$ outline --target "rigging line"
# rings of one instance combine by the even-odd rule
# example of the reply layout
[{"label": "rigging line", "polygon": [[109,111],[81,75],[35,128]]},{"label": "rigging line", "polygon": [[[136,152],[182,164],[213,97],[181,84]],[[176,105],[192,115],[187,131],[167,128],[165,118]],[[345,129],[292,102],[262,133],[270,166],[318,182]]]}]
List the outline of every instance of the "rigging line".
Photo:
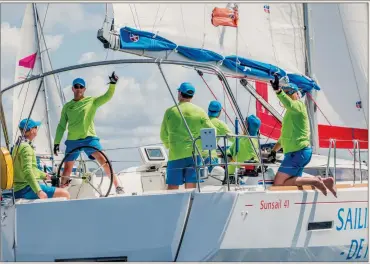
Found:
[{"label": "rigging line", "polygon": [[[30,84],[32,82],[29,82],[26,89],[26,93],[24,99],[21,112],[19,117],[18,124],[19,124],[22,119],[23,111],[24,111],[24,107],[26,103],[27,95],[29,90]],[[20,132],[18,128],[14,134],[14,130],[13,132],[13,136],[15,134],[13,141],[14,143],[17,139],[19,131]],[[31,69],[28,75],[32,75],[33,69]],[[20,91],[19,95],[17,96],[19,97],[22,91]],[[23,84],[21,89],[22,90],[23,90]],[[36,97],[35,100],[37,100]],[[13,103],[14,105],[14,100]],[[14,127],[14,124],[13,125]]]},{"label": "rigging line", "polygon": [[[205,80],[203,76],[200,76],[207,87],[208,88],[215,99],[216,100],[218,100],[216,96],[213,92],[211,88],[209,86]],[[225,108],[223,106],[222,109],[225,114],[225,118],[227,115],[227,117],[231,123],[232,124],[235,126],[232,121],[232,120],[228,114],[227,113]]]},{"label": "rigging line", "polygon": [[182,24],[186,39],[188,39],[185,27],[184,19],[182,6],[180,3],[180,8],[182,20]]},{"label": "rigging line", "polygon": [[203,21],[204,19],[203,30],[203,36],[202,45],[202,49],[204,49],[206,34],[206,10],[207,4],[204,4],[204,11],[203,15],[204,17]]},{"label": "rigging line", "polygon": [[44,19],[42,25],[42,27],[44,27],[47,15],[49,7],[49,3],[48,2],[46,9]]},{"label": "rigging line", "polygon": [[134,24],[137,29],[139,27],[137,26],[135,16],[132,10],[131,4],[129,4],[130,9],[133,19]]},{"label": "rigging line", "polygon": [[154,22],[153,23],[152,32],[154,35],[154,30],[155,26],[158,16],[160,8],[160,4],[159,3],[157,10]]},{"label": "rigging line", "polygon": [[[362,100],[359,88],[357,77],[355,72],[353,63],[351,53],[348,46],[348,42],[345,30],[344,31],[344,26],[342,16],[339,5],[338,3],[337,6],[339,14],[341,21],[342,29],[344,34],[345,42],[346,40],[346,45],[350,60],[353,74],[354,76],[355,81],[358,94],[360,100],[362,101]],[[364,114],[364,119],[366,123],[367,128],[368,127],[368,123],[366,119],[366,114],[364,110],[364,108],[362,108],[363,116]]]},{"label": "rigging line", "polygon": [[[41,25],[39,17],[37,10],[37,8],[35,5],[36,11],[37,18],[36,16],[36,18],[39,24],[40,30],[40,34],[45,47],[45,51],[50,65],[51,70],[53,70],[52,64],[46,41],[45,36],[43,30],[47,15],[47,11],[45,14],[43,25]],[[59,95],[62,102],[62,104],[64,104],[66,100],[65,99],[61,86],[59,75],[60,74],[53,74],[53,76],[56,86],[57,87],[59,91]],[[41,50],[40,52],[40,58],[41,56]],[[59,82],[57,80],[58,78]]]},{"label": "rigging line", "polygon": [[[333,126],[326,116],[318,105],[317,103],[311,95],[310,93],[306,93],[310,99],[311,100],[313,101],[315,106],[317,107],[324,117],[331,127],[332,126]],[[349,149],[348,148],[349,153],[353,156],[353,154],[351,150]]]},{"label": "rigging line", "polygon": [[276,54],[276,48],[274,44],[273,34],[272,30],[271,19],[270,14],[267,14],[267,18],[268,22],[270,35],[272,48],[273,50],[274,57],[277,64],[278,65],[280,64]]},{"label": "rigging line", "polygon": [[140,31],[141,30],[140,21],[139,23],[139,18],[136,8],[136,4],[133,4],[134,8],[138,23],[139,27]]}]

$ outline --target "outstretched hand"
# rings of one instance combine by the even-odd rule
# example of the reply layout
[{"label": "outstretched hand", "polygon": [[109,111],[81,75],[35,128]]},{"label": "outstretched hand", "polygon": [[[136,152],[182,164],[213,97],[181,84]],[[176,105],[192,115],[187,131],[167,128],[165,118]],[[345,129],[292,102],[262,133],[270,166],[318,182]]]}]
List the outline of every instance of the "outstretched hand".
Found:
[{"label": "outstretched hand", "polygon": [[270,82],[274,90],[276,91],[280,89],[279,86],[279,79],[277,74],[275,72],[274,77],[274,81],[269,80],[271,81]]},{"label": "outstretched hand", "polygon": [[111,76],[109,76],[110,84],[116,84],[119,78],[115,73],[114,71],[113,71]]}]

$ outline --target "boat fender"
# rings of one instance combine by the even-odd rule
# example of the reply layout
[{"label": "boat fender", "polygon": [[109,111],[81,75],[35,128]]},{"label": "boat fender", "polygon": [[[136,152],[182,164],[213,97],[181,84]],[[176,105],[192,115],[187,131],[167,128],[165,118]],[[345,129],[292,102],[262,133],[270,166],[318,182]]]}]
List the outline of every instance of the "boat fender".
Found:
[{"label": "boat fender", "polygon": [[8,190],[12,188],[14,179],[14,172],[13,161],[10,153],[5,147],[1,147],[0,152],[0,165],[1,169],[0,173],[1,177],[1,189],[4,190]]}]

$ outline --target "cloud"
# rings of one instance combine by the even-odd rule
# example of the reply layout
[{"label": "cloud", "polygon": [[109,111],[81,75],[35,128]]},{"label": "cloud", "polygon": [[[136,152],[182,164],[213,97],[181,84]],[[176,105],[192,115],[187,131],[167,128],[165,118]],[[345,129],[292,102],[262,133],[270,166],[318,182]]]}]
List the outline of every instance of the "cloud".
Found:
[{"label": "cloud", "polygon": [[[104,18],[104,12],[100,15],[90,13],[86,11],[83,4],[75,3],[70,3],[56,4],[52,3],[54,4],[49,5],[45,22],[44,30],[48,32],[57,30],[58,28],[65,29],[72,33],[90,30],[97,31],[102,25]],[[42,19],[45,16],[46,6],[42,6],[40,9]]]},{"label": "cloud", "polygon": [[97,60],[98,58],[97,54],[94,52],[88,52],[83,54],[82,53],[80,60],[79,58],[78,63],[82,64],[83,63],[87,63],[92,62]]},{"label": "cloud", "polygon": [[45,41],[48,49],[51,51],[55,52],[61,45],[63,41],[64,35],[59,34],[57,35],[45,35]]}]

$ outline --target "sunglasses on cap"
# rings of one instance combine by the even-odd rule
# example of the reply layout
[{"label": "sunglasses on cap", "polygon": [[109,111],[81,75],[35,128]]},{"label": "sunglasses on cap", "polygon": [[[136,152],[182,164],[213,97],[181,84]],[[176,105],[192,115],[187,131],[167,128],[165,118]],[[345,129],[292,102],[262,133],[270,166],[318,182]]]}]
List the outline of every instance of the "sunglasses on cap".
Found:
[{"label": "sunglasses on cap", "polygon": [[86,87],[79,85],[81,84],[75,84],[73,87],[73,88],[78,89],[83,89]]}]

